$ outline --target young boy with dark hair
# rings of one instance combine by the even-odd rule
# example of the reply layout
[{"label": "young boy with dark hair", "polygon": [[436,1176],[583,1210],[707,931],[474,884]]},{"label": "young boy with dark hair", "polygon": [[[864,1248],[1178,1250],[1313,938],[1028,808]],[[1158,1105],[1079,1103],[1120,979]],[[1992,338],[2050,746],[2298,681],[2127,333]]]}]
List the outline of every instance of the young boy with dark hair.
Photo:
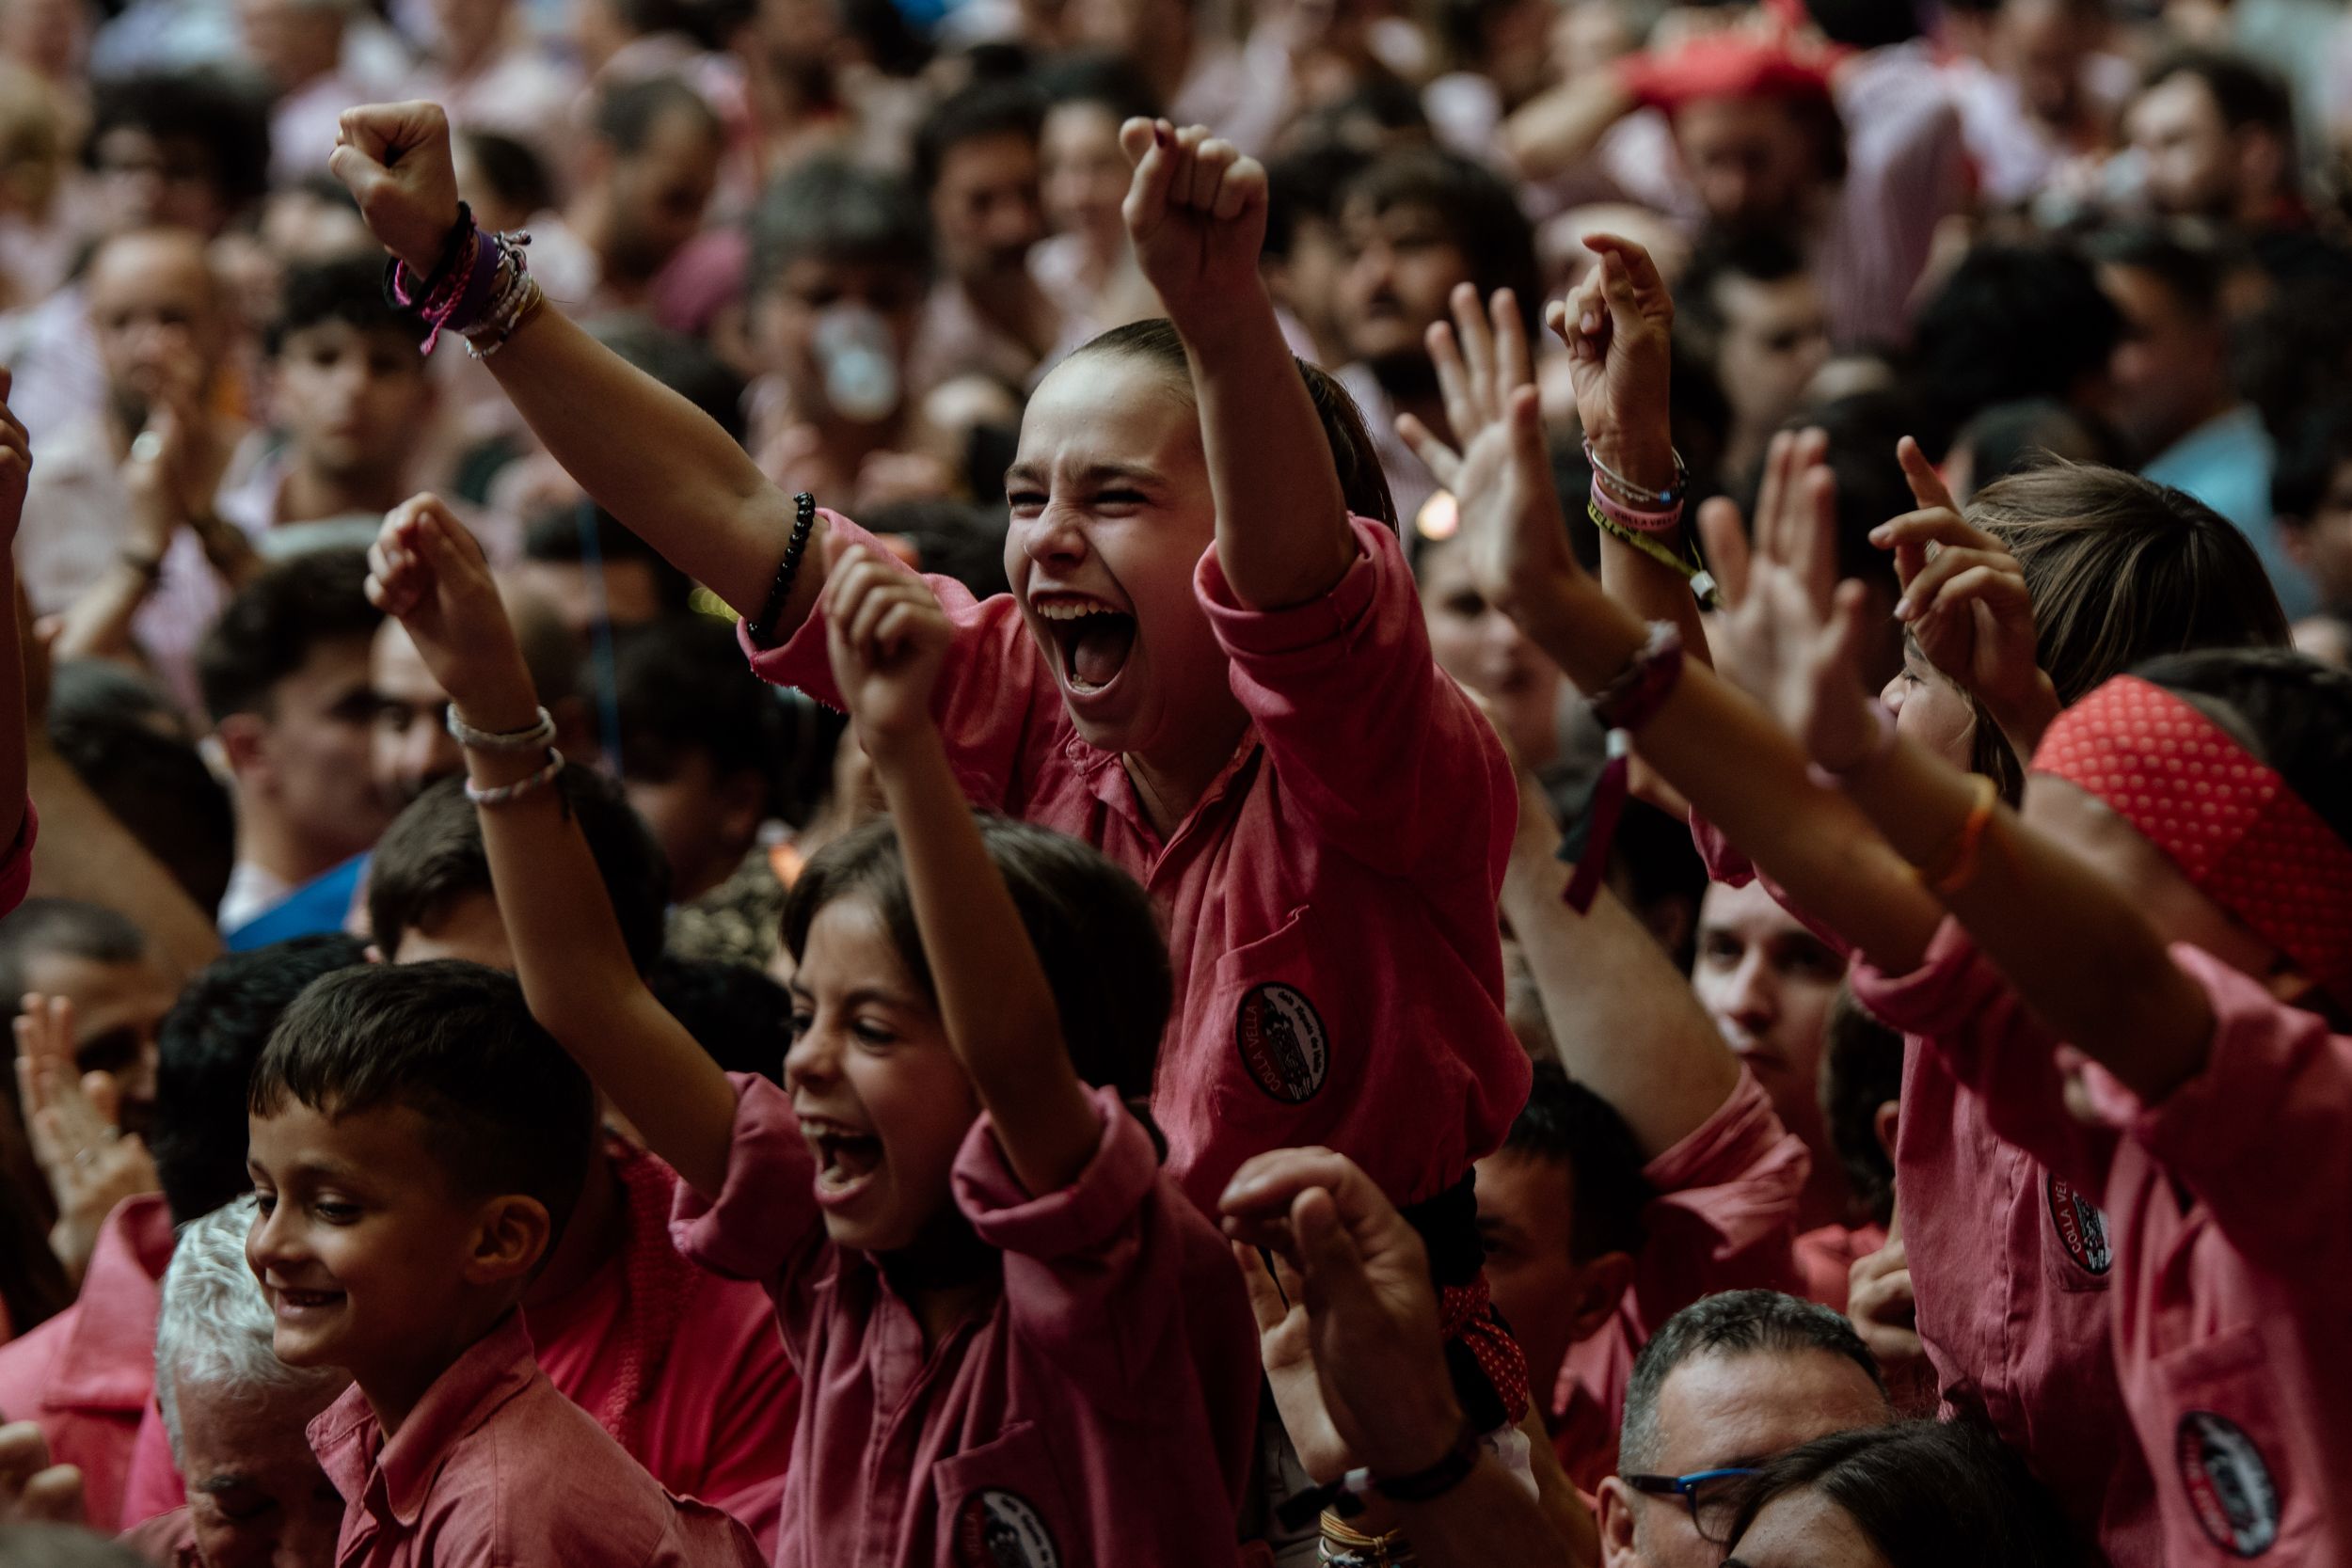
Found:
[{"label": "young boy with dark hair", "polygon": [[319,980],[288,1011],[256,1069],[250,1097],[251,1168],[260,1208],[246,1254],[277,1313],[276,1351],[289,1365],[346,1367],[356,1386],[310,1427],[312,1447],[346,1501],[339,1564],[509,1563],[755,1566],[760,1559],[747,1530],[717,1510],[672,1497],[541,1372],[516,1307],[564,1230],[594,1157],[595,1096],[585,1077],[532,1020],[514,979],[474,965],[447,962],[354,969]]},{"label": "young boy with dark hair", "polygon": [[[798,1384],[762,1289],[699,1270],[679,1253],[667,1226],[678,1178],[626,1134],[612,1132],[577,1189],[573,1226],[524,1291],[524,1314],[547,1375],[668,1488],[715,1503],[752,1530],[763,1548],[773,1545],[798,1407]],[[494,894],[478,814],[456,778],[429,788],[387,832],[373,862],[369,905],[378,956],[396,967],[454,957],[510,971],[514,956]],[[641,974],[651,969],[661,952],[668,878],[659,848],[612,780],[575,763],[560,779]],[[778,1066],[789,1026],[770,1031]]]},{"label": "young boy with dark hair", "polygon": [[203,701],[227,765],[237,807],[237,861],[218,914],[225,940],[234,951],[343,927],[364,855],[389,819],[371,784],[370,744],[373,704],[369,682],[369,646],[381,615],[364,599],[365,561],[358,551],[324,550],[291,557],[267,568],[238,591],[199,646],[197,663]]},{"label": "young boy with dark hair", "polygon": [[278,314],[265,330],[272,421],[278,436],[268,455],[225,487],[218,500],[222,515],[256,536],[277,527],[381,514],[403,499],[412,486],[411,465],[433,409],[436,390],[418,349],[424,334],[421,322],[386,300],[380,265],[360,257],[295,265],[286,273]]}]

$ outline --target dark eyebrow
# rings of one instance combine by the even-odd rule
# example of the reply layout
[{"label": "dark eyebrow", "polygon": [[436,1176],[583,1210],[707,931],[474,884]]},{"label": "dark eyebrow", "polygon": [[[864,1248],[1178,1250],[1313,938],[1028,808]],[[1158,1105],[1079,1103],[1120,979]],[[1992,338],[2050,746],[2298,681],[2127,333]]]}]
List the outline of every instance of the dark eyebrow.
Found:
[{"label": "dark eyebrow", "polygon": [[213,1476],[189,1484],[188,1491],[210,1496],[215,1496],[256,1483],[248,1477],[231,1472]]},{"label": "dark eyebrow", "polygon": [[[1088,464],[1078,470],[1076,477],[1084,484],[1090,486],[1122,483],[1157,487],[1162,482],[1156,470],[1142,466],[1113,463]],[[1009,490],[1018,483],[1040,487],[1045,483],[1043,466],[1033,463],[1020,463],[1008,469],[1005,482]]]}]

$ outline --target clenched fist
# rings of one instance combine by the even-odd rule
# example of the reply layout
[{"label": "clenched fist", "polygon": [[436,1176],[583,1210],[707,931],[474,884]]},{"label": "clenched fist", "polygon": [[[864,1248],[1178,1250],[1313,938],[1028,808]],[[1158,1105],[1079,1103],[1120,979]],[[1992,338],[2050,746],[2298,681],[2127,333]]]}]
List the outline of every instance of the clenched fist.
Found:
[{"label": "clenched fist", "polygon": [[438,263],[458,217],[459,202],[447,117],[437,104],[419,101],[356,107],[341,116],[337,146],[329,157],[328,169],[351,190],[371,230],[383,245],[417,275],[429,275]]}]

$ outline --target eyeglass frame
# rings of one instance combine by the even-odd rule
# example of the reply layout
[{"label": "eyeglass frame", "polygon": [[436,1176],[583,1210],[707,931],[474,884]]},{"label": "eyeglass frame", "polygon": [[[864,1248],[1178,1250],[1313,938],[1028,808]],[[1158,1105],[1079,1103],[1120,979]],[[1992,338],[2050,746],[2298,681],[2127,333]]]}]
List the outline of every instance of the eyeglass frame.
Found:
[{"label": "eyeglass frame", "polygon": [[1686,1506],[1694,1530],[1702,1539],[1718,1545],[1726,1544],[1708,1532],[1698,1517],[1695,1489],[1705,1482],[1729,1478],[1752,1477],[1760,1473],[1760,1468],[1734,1466],[1710,1469],[1676,1476],[1650,1474],[1629,1474],[1617,1478],[1633,1490],[1650,1497],[1679,1497]]}]

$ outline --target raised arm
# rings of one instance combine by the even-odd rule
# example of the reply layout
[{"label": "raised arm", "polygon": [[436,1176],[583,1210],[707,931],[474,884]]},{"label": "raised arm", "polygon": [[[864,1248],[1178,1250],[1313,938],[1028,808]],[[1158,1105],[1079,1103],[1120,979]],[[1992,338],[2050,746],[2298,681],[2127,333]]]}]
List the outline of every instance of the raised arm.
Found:
[{"label": "raised arm", "polygon": [[[1773,706],[1813,762],[1842,779],[1845,792],[1909,865],[1931,871],[1939,885],[1918,895],[1958,917],[1979,947],[2054,1034],[2104,1064],[2145,1101],[2158,1101],[2203,1066],[2215,1028],[2214,1007],[2201,987],[2173,961],[2164,940],[2125,893],[2085,860],[1998,802],[1989,780],[1963,772],[1914,742],[1887,731],[1872,714],[1858,673],[1865,600],[1856,584],[1847,583],[1835,595],[1767,591],[1781,649]],[[1832,549],[1826,519],[1820,519],[1809,549],[1823,557]],[[1784,554],[1808,548],[1782,540]],[[1982,610],[1961,602],[1963,615]]]},{"label": "raised arm", "polygon": [[[1687,657],[1669,691],[1634,729],[1644,758],[1818,918],[1891,970],[1911,969],[1924,952],[1942,912],[1851,802],[1807,779],[1805,753],[1763,708]],[[1650,636],[1643,617],[1613,600],[1573,559],[1549,473],[1534,388],[1503,372],[1481,405],[1494,410],[1490,421],[1473,430],[1449,470],[1460,506],[1462,536],[1484,593],[1502,607],[1588,695],[1602,693],[1634,666]],[[1778,570],[1757,574],[1762,585],[1797,591]],[[1725,572],[1725,594],[1737,602],[1748,578]],[[1750,656],[1760,659],[1774,650],[1763,644]]]},{"label": "raised arm", "polygon": [[1645,1159],[1655,1159],[1702,1126],[1733,1094],[1739,1080],[1739,1062],[1656,941],[1610,891],[1602,889],[1588,911],[1579,916],[1562,898],[1573,871],[1557,858],[1562,836],[1540,788],[1521,774],[1518,828],[1500,905],[1530,965],[1563,1068],[1617,1110],[1633,1132]]},{"label": "raised arm", "polygon": [[834,672],[865,752],[873,763],[899,838],[917,928],[950,1045],[972,1081],[1014,1175],[1033,1196],[1060,1191],[1076,1180],[1100,1143],[1104,1125],[1070,1061],[1055,997],[1005,880],[988,852],[930,711],[931,694],[954,630],[925,581],[853,546],[836,563],[824,606]]},{"label": "raised arm", "polygon": [[0,854],[16,845],[23,830],[27,791],[27,709],[23,617],[18,613],[20,589],[13,548],[30,476],[31,460],[27,432],[7,402],[12,377],[0,368],[0,595],[8,608],[0,620]]},{"label": "raised arm", "polygon": [[1225,578],[1239,600],[1251,610],[1278,610],[1317,599],[1335,586],[1358,554],[1336,467],[1323,458],[1329,445],[1296,362],[1282,337],[1257,265],[1266,221],[1267,181],[1263,166],[1201,130],[1136,119],[1122,127],[1122,145],[1136,167],[1123,213],[1136,256],[1185,345],[1216,511],[1216,548]]},{"label": "raised arm", "polygon": [[[759,616],[792,531],[793,508],[732,438],[691,404],[596,341],[549,305],[532,315],[485,361],[518,411],[561,466],[607,511],[746,617]],[[441,263],[459,218],[447,118],[436,104],[413,102],[347,110],[328,167],[351,189],[376,238],[421,278]],[[779,637],[800,626],[821,589],[821,571],[805,570],[773,626]]]},{"label": "raised arm", "polygon": [[[737,1098],[723,1072],[646,989],[631,962],[599,872],[557,785],[543,785],[481,807],[483,833],[499,909],[532,1013],[683,1180],[706,1198],[717,1196],[725,1178]],[[437,499],[420,496],[391,513],[371,552],[370,599],[399,619],[462,720],[478,731],[510,735],[532,730],[540,710],[527,667],[479,546]],[[549,751],[468,749],[469,781],[480,790],[510,788],[532,777],[549,761]]]}]

